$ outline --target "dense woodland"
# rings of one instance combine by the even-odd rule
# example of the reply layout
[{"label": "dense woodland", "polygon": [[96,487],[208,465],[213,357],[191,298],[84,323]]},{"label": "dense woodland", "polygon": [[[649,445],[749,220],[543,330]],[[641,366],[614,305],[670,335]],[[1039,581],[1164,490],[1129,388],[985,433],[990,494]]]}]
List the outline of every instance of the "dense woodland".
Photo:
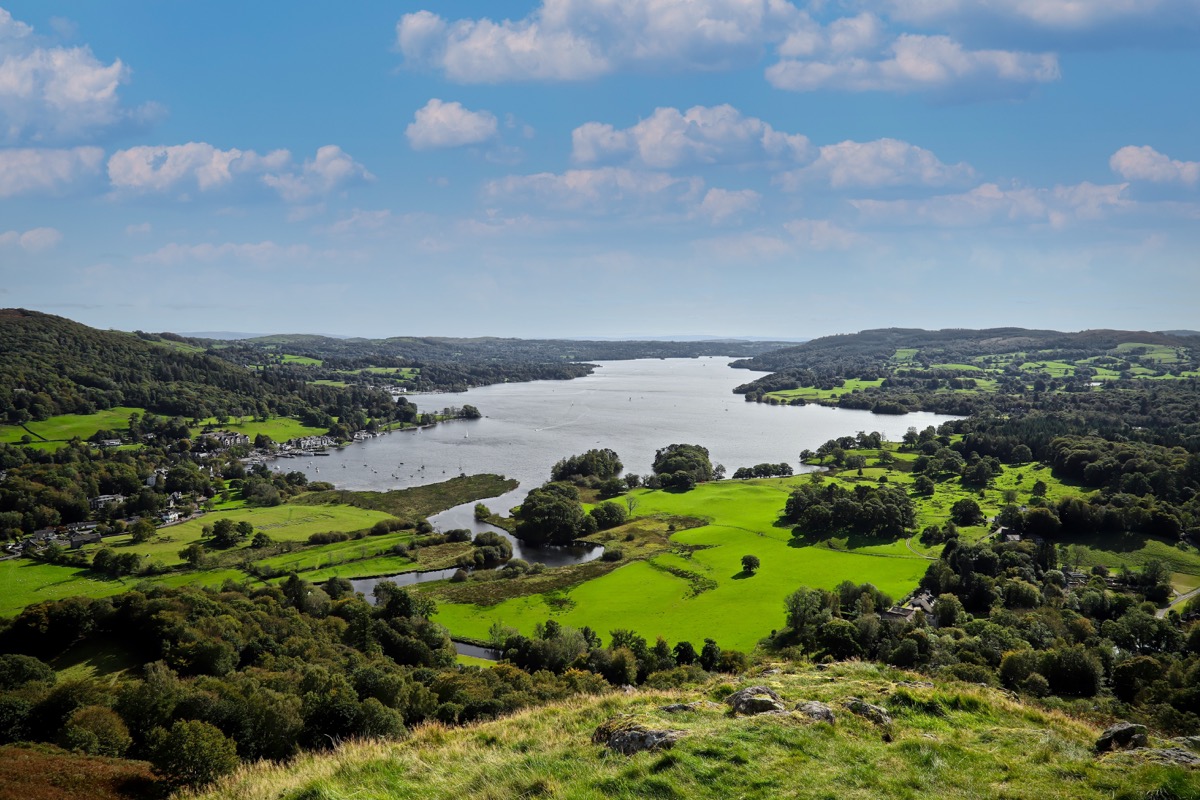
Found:
[{"label": "dense woodland", "polygon": [[67,413],[85,414],[118,406],[140,407],[161,415],[198,419],[232,416],[283,416],[332,417],[351,410],[386,418],[394,404],[385,392],[363,387],[344,388],[314,385],[286,371],[269,370],[253,372],[193,348],[181,350],[177,342],[159,337],[149,340],[129,334],[94,329],[59,317],[14,308],[0,311],[0,413],[8,422],[17,424]]}]

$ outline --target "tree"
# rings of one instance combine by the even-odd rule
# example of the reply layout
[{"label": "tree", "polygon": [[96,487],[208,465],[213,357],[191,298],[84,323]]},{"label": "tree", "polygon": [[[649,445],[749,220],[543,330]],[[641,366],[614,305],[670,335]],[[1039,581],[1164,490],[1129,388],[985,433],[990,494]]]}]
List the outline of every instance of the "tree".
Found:
[{"label": "tree", "polygon": [[625,508],[613,502],[603,502],[593,508],[590,514],[596,522],[598,529],[604,530],[624,524],[627,518],[627,513]]},{"label": "tree", "polygon": [[169,731],[159,729],[153,739],[150,758],[155,770],[172,782],[184,786],[197,787],[208,783],[236,768],[238,761],[235,743],[229,739],[216,727],[206,722],[195,720],[181,720],[175,722]]},{"label": "tree", "polygon": [[215,522],[212,529],[212,537],[214,546],[222,548],[234,547],[239,541],[242,534],[238,527],[232,520],[227,517],[223,517]]},{"label": "tree", "polygon": [[515,533],[517,537],[531,544],[567,544],[587,533],[586,516],[578,499],[578,493],[573,486],[559,483],[550,483],[531,491],[522,504],[517,515],[518,522]]},{"label": "tree", "polygon": [[977,502],[971,498],[963,498],[952,504],[950,512],[952,521],[961,526],[967,526],[981,524],[984,519],[983,513]]},{"label": "tree", "polygon": [[153,538],[157,532],[155,525],[148,519],[144,517],[138,519],[131,529],[131,537],[134,542],[139,543],[143,543]]},{"label": "tree", "polygon": [[721,649],[714,640],[710,638],[706,638],[702,649],[699,658],[700,665],[707,671],[714,671],[719,667],[721,653]]},{"label": "tree", "polygon": [[744,555],[741,559],[742,568],[744,573],[752,575],[760,568],[760,561],[758,557],[753,555]]},{"label": "tree", "polygon": [[692,444],[673,444],[656,451],[652,469],[658,476],[675,475],[681,472],[691,476],[694,482],[712,481],[713,469],[707,448]]}]

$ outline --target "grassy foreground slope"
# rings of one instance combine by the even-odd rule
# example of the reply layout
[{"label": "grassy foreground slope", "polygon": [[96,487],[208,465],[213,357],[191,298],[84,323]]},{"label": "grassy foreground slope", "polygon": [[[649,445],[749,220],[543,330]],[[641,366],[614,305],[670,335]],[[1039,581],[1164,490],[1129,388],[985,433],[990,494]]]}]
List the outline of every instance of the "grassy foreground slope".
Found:
[{"label": "grassy foreground slope", "polygon": [[[935,688],[898,685],[913,676],[878,666],[852,662],[821,669],[785,664],[783,673],[747,678],[737,687],[719,680],[696,688],[583,697],[521,712],[503,719],[454,730],[429,724],[401,743],[353,742],[328,755],[306,755],[290,763],[252,765],[199,796],[208,800],[382,800],[386,798],[697,798],[912,798],[922,800],[949,798],[1192,798],[1200,796],[1195,770],[1157,765],[1128,754],[1094,755],[1091,748],[1100,730],[1064,715],[1021,704],[998,691],[960,683],[944,683]],[[802,700],[821,700],[834,708],[835,724],[814,723],[796,714],[730,717],[724,704],[700,705],[696,711],[668,714],[659,708],[668,703],[718,700],[748,682],[770,685],[792,708]],[[600,723],[626,713],[649,727],[683,730],[687,733],[671,750],[620,756],[590,741]],[[878,727],[846,711],[842,704],[852,695],[889,708],[894,718],[889,742]]]}]

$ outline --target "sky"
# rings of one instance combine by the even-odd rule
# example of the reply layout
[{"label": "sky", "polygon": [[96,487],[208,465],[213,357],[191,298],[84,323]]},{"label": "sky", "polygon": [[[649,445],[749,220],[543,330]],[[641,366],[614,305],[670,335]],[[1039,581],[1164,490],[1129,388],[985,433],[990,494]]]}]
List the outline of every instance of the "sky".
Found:
[{"label": "sky", "polygon": [[304,332],[368,336],[661,337],[695,335],[804,338],[885,326],[1200,329],[1200,0],[586,0],[248,3],[223,0],[0,0],[0,306],[38,309],[103,328],[185,331]]}]

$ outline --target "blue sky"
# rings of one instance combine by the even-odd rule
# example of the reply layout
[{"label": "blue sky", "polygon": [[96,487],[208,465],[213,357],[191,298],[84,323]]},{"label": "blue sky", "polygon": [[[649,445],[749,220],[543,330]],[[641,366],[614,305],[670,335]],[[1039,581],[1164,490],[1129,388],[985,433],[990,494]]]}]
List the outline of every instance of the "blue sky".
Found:
[{"label": "blue sky", "polygon": [[318,332],[353,335],[657,336],[706,334],[807,337],[880,326],[1200,329],[1200,2],[1193,0],[546,0],[535,2],[294,3],[0,0],[0,305],[40,309],[105,328],[192,331]]}]

